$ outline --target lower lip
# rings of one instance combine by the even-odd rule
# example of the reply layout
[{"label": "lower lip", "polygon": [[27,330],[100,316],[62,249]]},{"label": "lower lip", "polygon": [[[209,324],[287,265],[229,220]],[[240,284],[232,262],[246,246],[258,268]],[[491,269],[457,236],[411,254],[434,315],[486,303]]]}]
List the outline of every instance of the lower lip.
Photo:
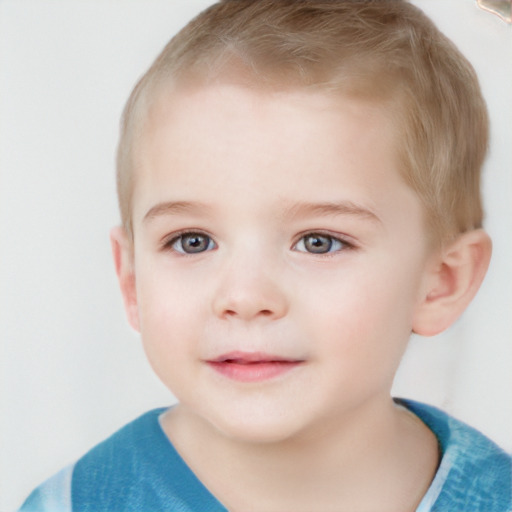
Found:
[{"label": "lower lip", "polygon": [[264,361],[244,364],[232,362],[208,362],[209,366],[222,375],[233,380],[244,382],[260,382],[272,379],[280,376],[301,365],[301,361]]}]

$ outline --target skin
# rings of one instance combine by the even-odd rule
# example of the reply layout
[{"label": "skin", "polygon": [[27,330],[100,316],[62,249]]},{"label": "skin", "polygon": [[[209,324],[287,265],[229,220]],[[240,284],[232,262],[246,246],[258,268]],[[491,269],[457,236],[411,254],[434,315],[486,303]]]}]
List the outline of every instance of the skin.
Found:
[{"label": "skin", "polygon": [[[229,510],[276,510],[414,510],[431,482],[438,463],[437,440],[420,420],[395,406],[389,395],[393,378],[412,330],[433,332],[452,322],[465,305],[450,298],[465,285],[464,300],[478,288],[481,271],[464,277],[459,265],[451,264],[444,256],[472,255],[478,269],[486,268],[485,235],[463,245],[466,251],[440,253],[429,245],[420,201],[401,179],[396,166],[394,129],[383,105],[303,90],[256,90],[232,83],[219,83],[179,89],[161,98],[149,114],[147,128],[138,152],[138,172],[133,205],[134,243],[119,228],[112,233],[115,260],[130,322],[141,334],[147,356],[158,376],[181,402],[163,417],[163,429],[193,470]],[[216,371],[209,362],[231,352],[262,353],[298,362],[287,372],[256,382],[235,381]],[[186,254],[189,232],[202,250]],[[322,252],[311,252],[314,234]]]}]

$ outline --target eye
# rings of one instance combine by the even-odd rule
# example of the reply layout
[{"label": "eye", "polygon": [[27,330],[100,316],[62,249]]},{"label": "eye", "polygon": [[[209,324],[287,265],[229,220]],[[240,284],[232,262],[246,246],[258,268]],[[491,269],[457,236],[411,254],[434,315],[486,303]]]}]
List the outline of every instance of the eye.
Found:
[{"label": "eye", "polygon": [[310,233],[301,238],[294,247],[294,249],[300,252],[306,252],[316,254],[323,254],[335,252],[342,250],[345,247],[349,247],[350,244],[332,236],[318,233]]},{"label": "eye", "polygon": [[171,239],[166,245],[166,246],[170,247],[175,251],[182,254],[196,254],[211,250],[215,248],[215,244],[209,236],[201,233],[190,232],[188,233],[184,233]]}]

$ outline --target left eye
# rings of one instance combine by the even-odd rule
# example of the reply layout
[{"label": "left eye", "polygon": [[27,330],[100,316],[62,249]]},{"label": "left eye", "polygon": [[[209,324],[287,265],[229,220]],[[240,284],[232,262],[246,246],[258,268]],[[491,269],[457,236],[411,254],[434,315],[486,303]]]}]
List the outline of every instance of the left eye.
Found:
[{"label": "left eye", "polygon": [[300,252],[306,252],[316,254],[324,254],[339,251],[348,245],[348,244],[339,239],[336,238],[329,235],[315,233],[311,233],[302,237],[293,248]]},{"label": "left eye", "polygon": [[209,236],[199,233],[185,233],[171,240],[170,245],[176,252],[184,254],[195,254],[204,252],[215,248],[215,244]]}]

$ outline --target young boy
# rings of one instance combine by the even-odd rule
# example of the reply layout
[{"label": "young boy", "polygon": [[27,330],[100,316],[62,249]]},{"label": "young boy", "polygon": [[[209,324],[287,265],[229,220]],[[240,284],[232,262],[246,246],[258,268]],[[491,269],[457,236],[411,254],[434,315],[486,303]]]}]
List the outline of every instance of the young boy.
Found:
[{"label": "young boy", "polygon": [[118,157],[118,190],[123,226],[112,230],[113,254],[129,322],[138,331],[155,372],[180,400],[174,408],[151,411],[121,430],[32,493],[21,511],[322,511],[506,511],[511,509],[511,458],[480,433],[428,405],[390,398],[391,383],[411,332],[429,336],[443,331],[459,317],[478,290],[490,260],[491,243],[482,226],[479,180],[487,144],[487,114],[475,74],[466,60],[418,9],[402,0],[354,1],[304,0],[225,0],[206,10],[171,41],[133,91],[124,114]]}]

